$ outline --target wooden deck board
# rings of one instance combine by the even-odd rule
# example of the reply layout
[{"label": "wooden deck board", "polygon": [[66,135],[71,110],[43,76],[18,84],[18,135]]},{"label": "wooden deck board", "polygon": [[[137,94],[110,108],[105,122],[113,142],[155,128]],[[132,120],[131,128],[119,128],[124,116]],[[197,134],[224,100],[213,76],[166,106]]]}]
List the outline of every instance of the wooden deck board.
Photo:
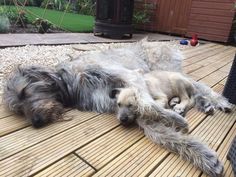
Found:
[{"label": "wooden deck board", "polygon": [[[177,155],[171,153],[159,146],[154,144],[145,137],[140,129],[134,126],[129,128],[121,126],[114,116],[105,114],[99,115],[95,113],[81,112],[74,110],[67,112],[67,116],[73,116],[73,121],[59,122],[47,126],[41,129],[33,129],[26,120],[9,112],[0,103],[0,176],[7,177],[30,176],[93,176],[154,176],[173,177],[177,176],[190,177],[199,176],[206,177],[200,170],[196,169],[192,164],[183,160]],[[184,72],[188,74],[193,78],[209,85],[216,91],[221,93],[224,87],[232,62],[236,49],[235,47],[221,45],[210,43],[197,47],[189,48],[183,52],[186,58],[183,65]],[[232,169],[229,162],[226,158],[227,153],[234,136],[236,135],[236,109],[231,114],[227,114],[217,111],[214,116],[207,116],[194,109],[188,112],[187,117],[190,127],[190,134],[202,140],[212,148],[216,150],[225,167],[224,174],[228,177],[233,177]]]},{"label": "wooden deck board", "polygon": [[55,163],[51,166],[47,168],[43,171],[34,176],[37,177],[50,177],[61,176],[59,177],[68,176],[88,176],[92,175],[95,171],[95,170],[79,158],[73,154],[70,154],[59,161]]},{"label": "wooden deck board", "polygon": [[200,51],[204,49],[205,51],[205,48],[213,47],[217,45],[216,43],[209,43],[195,47],[187,48],[182,52],[185,54],[192,53],[190,54],[195,53],[197,53],[195,52]]},{"label": "wooden deck board", "polygon": [[222,80],[227,77],[228,73],[220,71],[221,70],[218,70],[210,74],[206,77],[200,80],[202,82],[206,84],[211,87],[212,87],[218,83]]},{"label": "wooden deck board", "polygon": [[[234,110],[234,113],[229,115],[219,112],[217,112],[214,116],[210,116],[205,119],[201,124],[201,126],[198,126],[191,134],[198,137],[201,140],[205,142],[212,148],[216,150],[217,148],[223,140],[225,135],[229,131],[236,120],[236,114]],[[171,160],[167,159],[166,159],[161,163],[165,163],[165,167],[170,170],[168,170],[164,171],[163,176],[168,176],[170,175],[168,174],[174,170],[177,172],[172,176],[197,176],[202,173],[201,172],[201,171],[197,169],[191,164],[187,163],[186,165],[191,166],[189,169],[189,173],[186,174],[187,171],[185,170],[186,166],[175,166],[175,168],[171,168],[173,165],[171,163],[167,163]],[[163,171],[161,166],[160,166],[150,175],[153,176],[161,176],[161,172]],[[172,155],[172,160],[170,161],[178,161],[176,160],[181,158],[180,157],[176,155]],[[183,174],[179,172],[184,172]]]},{"label": "wooden deck board", "polygon": [[0,137],[8,134],[15,131],[19,130],[28,126],[29,126],[29,122],[28,122],[23,118],[21,116],[15,115],[14,115],[0,119]]},{"label": "wooden deck board", "polygon": [[110,132],[94,141],[82,148],[77,151],[76,152],[76,153],[88,162],[94,167],[97,169],[101,168],[131,146],[144,137],[143,132],[138,130],[137,127],[131,128],[132,129],[127,129],[123,127],[118,127]]},{"label": "wooden deck board", "polygon": [[0,161],[1,170],[0,172],[0,176],[15,176],[22,175],[29,170],[28,175],[31,175],[41,170],[47,166],[58,160],[64,156],[74,151],[80,147],[95,139],[105,133],[114,128],[118,125],[118,121],[114,117],[110,115],[102,115],[92,119],[72,128],[35,145],[24,150],[4,160]]},{"label": "wooden deck board", "polygon": [[189,50],[183,51],[183,53],[186,58],[190,58],[197,55],[207,51],[211,49],[212,48],[216,48],[221,47],[221,46],[211,43],[209,44],[202,45],[199,47],[192,48]]},{"label": "wooden deck board", "polygon": [[217,55],[215,57],[215,62],[206,66],[203,67],[189,74],[191,76],[197,77],[198,80],[203,78],[207,76],[213,72],[223,67],[231,62],[232,62],[233,59],[235,54],[235,52],[234,50],[231,54],[226,56],[222,58]]},{"label": "wooden deck board", "polygon": [[[145,137],[119,156],[103,168],[97,172],[94,176],[113,176],[126,175],[130,176],[134,175],[134,174],[138,176],[142,173],[144,173],[146,168],[152,168],[164,158],[169,152],[166,151],[160,147],[156,145],[151,142]],[[136,171],[140,169],[141,167],[142,169],[138,175]]]},{"label": "wooden deck board", "polygon": [[201,63],[201,61],[203,61],[207,58],[214,56],[221,53],[222,52],[226,50],[228,50],[230,49],[225,46],[218,46],[217,44],[217,46],[210,48],[207,50],[206,50],[207,52],[202,51],[198,51],[200,52],[199,54],[195,53],[193,53],[193,54],[189,56],[190,55],[185,55],[185,61],[183,62],[183,66],[187,66],[191,64],[197,63]]},{"label": "wooden deck board", "polygon": [[[193,62],[192,58],[190,61],[186,60],[184,60],[183,68],[186,73],[190,73],[194,71],[210,64],[212,64],[216,62],[219,62],[219,60],[224,60],[224,56],[225,57],[229,55],[233,55],[235,52],[235,48],[229,49],[228,48],[225,52],[225,47],[223,47],[215,51],[215,55],[209,57],[206,56],[208,56],[207,53],[202,53],[203,59],[200,60],[198,59],[202,57],[196,56],[196,58],[200,61],[196,62]],[[224,66],[226,72],[228,70],[229,72],[229,68],[225,68],[227,66]],[[215,57],[216,54],[217,56],[217,60]]]},{"label": "wooden deck board", "polygon": [[[13,115],[14,114],[7,109],[6,108],[4,105],[0,105],[0,119]],[[0,97],[0,99],[1,99],[1,98]]]},{"label": "wooden deck board", "polygon": [[42,129],[36,129],[36,130],[31,126],[28,127],[15,132],[1,138],[0,143],[4,148],[1,151],[1,153],[0,160],[4,159],[19,152],[32,146],[47,139],[67,130],[98,115],[98,114],[94,113],[84,112],[80,112],[76,110],[72,110],[72,111],[67,112],[66,116],[73,116],[73,118],[71,121],[52,123],[54,124],[49,125]]}]

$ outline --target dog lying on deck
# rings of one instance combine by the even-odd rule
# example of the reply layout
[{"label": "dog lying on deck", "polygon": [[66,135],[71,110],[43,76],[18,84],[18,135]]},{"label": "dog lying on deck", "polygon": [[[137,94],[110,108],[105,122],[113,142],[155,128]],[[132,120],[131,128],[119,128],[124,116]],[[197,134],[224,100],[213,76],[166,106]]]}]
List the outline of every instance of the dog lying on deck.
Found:
[{"label": "dog lying on deck", "polygon": [[[112,90],[110,95],[112,99],[115,99],[117,103],[118,109],[117,117],[123,125],[129,125],[135,122],[137,122],[139,126],[143,128],[146,135],[154,142],[162,145],[167,149],[173,152],[180,154],[183,158],[188,160],[205,172],[211,176],[220,176],[223,170],[223,167],[221,163],[216,157],[216,153],[200,142],[192,137],[184,134],[188,133],[188,127],[178,127],[175,123],[179,120],[174,120],[174,122],[171,126],[168,122],[159,121],[158,119],[153,119],[149,110],[142,109],[144,106],[138,89],[133,87],[128,87],[126,88],[119,88]],[[195,106],[195,98],[199,99],[197,95],[191,79],[187,78],[181,73],[165,71],[154,71],[144,74],[144,77],[150,94],[155,101],[162,107],[167,109],[171,109],[184,117],[188,110],[189,110]],[[214,114],[214,109],[210,106],[206,114]],[[212,172],[211,168],[215,168],[216,171]]]},{"label": "dog lying on deck", "polygon": [[[144,41],[123,48],[111,49],[104,51],[97,51],[82,55],[78,58],[68,62],[62,63],[55,68],[37,67],[21,67],[15,70],[8,79],[4,91],[4,101],[10,110],[23,115],[27,117],[35,127],[40,127],[50,122],[61,118],[65,107],[72,107],[83,111],[110,112],[116,113],[118,110],[117,104],[115,99],[110,98],[110,93],[116,88],[135,88],[137,92],[138,97],[141,101],[142,105],[139,110],[139,117],[136,122],[139,126],[143,128],[145,133],[153,142],[161,145],[168,149],[177,153],[194,164],[206,173],[212,176],[216,176],[221,174],[223,170],[223,166],[219,161],[214,151],[211,150],[200,142],[188,136],[167,127],[168,126],[186,129],[188,124],[184,118],[174,111],[163,108],[154,100],[149,92],[145,79],[140,73],[135,73],[134,70],[141,69],[146,73],[157,70],[161,70],[181,72],[181,66],[182,56],[179,52],[167,47],[159,48],[152,46]],[[224,111],[229,110],[230,106],[226,99],[203,84],[193,81],[192,84],[195,90],[195,102],[197,107],[204,112],[210,107]]]},{"label": "dog lying on deck", "polygon": [[[194,107],[196,102],[200,99],[196,92],[193,84],[193,80],[189,78],[178,72],[162,71],[152,71],[148,73],[144,74],[142,70],[136,70],[133,72],[137,72],[143,74],[149,93],[159,106],[166,109],[170,109],[174,111],[184,117],[189,110]],[[135,117],[139,114],[146,110],[142,110],[143,106],[143,101],[140,97],[137,88],[133,87],[119,88],[112,90],[110,97],[114,99],[115,98],[117,99],[118,111],[118,118],[122,124],[127,125],[132,123],[135,121]],[[200,111],[204,110],[204,113],[208,115],[214,114],[214,107],[210,104],[206,102],[205,105],[205,109],[200,109]],[[173,123],[177,123],[179,119],[175,119]],[[147,114],[151,111],[149,110],[144,114]],[[153,118],[149,114],[149,119]],[[187,130],[187,125],[186,127],[181,127]]]},{"label": "dog lying on deck", "polygon": [[[185,116],[186,112],[194,106],[195,102],[194,98],[195,94],[193,85],[189,79],[182,74],[177,72],[163,71],[151,71],[151,72],[144,74],[144,79],[146,83],[149,92],[152,97],[160,107],[167,109],[171,109],[182,116]],[[142,101],[138,96],[139,94],[137,89],[133,87],[123,88],[114,89],[111,93],[111,98],[116,98],[118,107],[118,119],[124,124],[129,124],[133,122],[141,110],[140,108],[144,107]],[[139,70],[138,72],[143,72]]]}]

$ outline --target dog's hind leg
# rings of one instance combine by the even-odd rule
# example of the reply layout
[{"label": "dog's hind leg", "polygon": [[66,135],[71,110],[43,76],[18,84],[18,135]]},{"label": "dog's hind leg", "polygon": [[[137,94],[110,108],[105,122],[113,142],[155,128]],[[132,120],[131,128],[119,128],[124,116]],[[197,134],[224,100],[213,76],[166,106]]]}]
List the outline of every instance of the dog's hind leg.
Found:
[{"label": "dog's hind leg", "polygon": [[188,110],[189,111],[194,105],[194,100],[190,98],[186,97],[183,98],[182,96],[181,101],[178,105],[177,103],[173,108],[173,112],[174,111],[183,116],[185,116]]},{"label": "dog's hind leg", "polygon": [[176,104],[173,108],[173,110],[183,116],[185,116],[187,112],[188,111],[194,106],[195,102],[193,97],[194,95],[194,88],[193,88],[191,83],[187,82],[182,82],[177,80],[175,83],[175,84],[178,89],[179,96],[180,100],[180,103]]},{"label": "dog's hind leg", "polygon": [[154,143],[158,144],[171,151],[178,154],[184,159],[189,161],[199,168],[204,172],[212,177],[216,177],[221,175],[223,171],[223,166],[221,162],[219,160],[215,152],[208,147],[197,140],[189,136],[184,135],[179,132],[175,132],[174,130],[154,121],[146,120],[139,118],[141,119],[137,119],[137,122],[140,127],[144,129],[144,132],[147,137],[151,139]]}]

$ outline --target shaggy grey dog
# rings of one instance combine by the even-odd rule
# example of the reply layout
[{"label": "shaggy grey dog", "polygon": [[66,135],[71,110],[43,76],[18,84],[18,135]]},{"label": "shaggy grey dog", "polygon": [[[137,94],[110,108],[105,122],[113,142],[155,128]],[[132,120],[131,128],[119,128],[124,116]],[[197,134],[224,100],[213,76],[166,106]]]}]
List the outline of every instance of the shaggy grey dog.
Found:
[{"label": "shaggy grey dog", "polygon": [[[4,94],[4,102],[14,112],[23,114],[30,119],[35,127],[39,127],[48,122],[62,118],[63,108],[68,106],[84,110],[102,112],[117,112],[116,100],[111,98],[112,91],[116,88],[129,87],[137,88],[142,105],[139,117],[137,120],[138,125],[144,129],[146,135],[152,139],[155,143],[162,145],[166,148],[179,154],[184,158],[192,162],[206,173],[212,176],[217,176],[222,173],[223,167],[214,152],[199,142],[177,132],[173,129],[162,125],[178,127],[181,129],[188,129],[186,120],[180,115],[173,111],[164,109],[157,105],[149,93],[143,77],[132,71],[136,69],[142,69],[145,73],[154,70],[169,70],[181,72],[181,65],[182,57],[180,53],[170,48],[164,47],[162,49],[151,46],[147,43],[142,41],[124,48],[112,49],[104,51],[97,51],[83,55],[72,61],[61,64],[54,69],[48,69],[36,67],[27,67],[18,69],[8,78]],[[202,84],[194,81],[193,84],[200,98],[196,100],[200,110],[205,111],[210,108],[225,110],[230,110],[230,106],[226,99],[221,96]]]},{"label": "shaggy grey dog", "polygon": [[[74,107],[84,111],[109,112],[114,112],[116,105],[115,100],[109,98],[109,91],[117,87],[124,87],[124,81],[117,77],[112,75],[109,75],[105,72],[93,68],[87,69],[80,73],[74,73],[65,69],[61,69],[57,72],[53,69],[31,66],[33,67],[18,67],[11,75],[7,81],[4,91],[3,101],[8,106],[10,110],[16,112],[16,113],[25,115],[32,123],[34,127],[40,127],[50,122],[63,119],[64,107]],[[99,94],[103,94],[100,96],[95,96]]]}]

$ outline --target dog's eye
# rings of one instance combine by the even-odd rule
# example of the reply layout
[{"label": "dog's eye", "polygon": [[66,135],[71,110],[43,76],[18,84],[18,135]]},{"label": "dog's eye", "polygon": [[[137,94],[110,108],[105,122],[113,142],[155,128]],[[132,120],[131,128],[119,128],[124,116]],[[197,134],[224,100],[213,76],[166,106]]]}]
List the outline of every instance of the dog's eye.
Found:
[{"label": "dog's eye", "polygon": [[130,104],[128,106],[129,108],[133,106],[134,105]]},{"label": "dog's eye", "polygon": [[117,104],[119,108],[121,105],[120,103]]}]

